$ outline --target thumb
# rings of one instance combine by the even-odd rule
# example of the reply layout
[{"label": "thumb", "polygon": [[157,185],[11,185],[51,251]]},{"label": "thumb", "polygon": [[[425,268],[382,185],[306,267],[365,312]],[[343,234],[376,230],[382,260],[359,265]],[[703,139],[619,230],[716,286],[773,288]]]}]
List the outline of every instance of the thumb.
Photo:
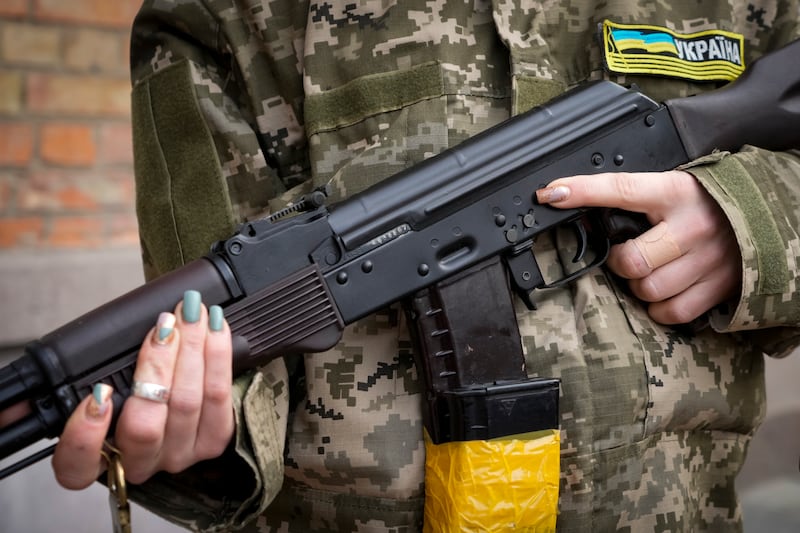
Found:
[{"label": "thumb", "polygon": [[93,393],[85,398],[74,411],[67,422],[55,450],[52,463],[56,478],[60,485],[68,489],[79,490],[87,487],[93,483],[106,467],[101,451],[111,423],[113,406],[111,398],[113,390],[108,384],[96,384],[93,389]]}]

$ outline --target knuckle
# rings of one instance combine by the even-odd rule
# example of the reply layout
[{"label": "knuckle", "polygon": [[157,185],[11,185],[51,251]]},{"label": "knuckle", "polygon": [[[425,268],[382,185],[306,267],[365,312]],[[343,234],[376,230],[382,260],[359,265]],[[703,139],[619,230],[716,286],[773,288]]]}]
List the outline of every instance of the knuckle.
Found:
[{"label": "knuckle", "polygon": [[648,276],[638,281],[637,294],[642,300],[649,302],[657,302],[664,299],[664,294],[660,285],[654,280],[652,276]]},{"label": "knuckle", "polygon": [[162,352],[154,356],[143,349],[140,353],[139,359],[137,361],[135,374],[137,379],[142,379],[146,376],[145,381],[156,383],[168,383],[171,379],[173,360],[172,358],[164,357]]},{"label": "knuckle", "polygon": [[664,199],[671,202],[679,200],[695,194],[699,186],[694,177],[687,173],[683,172],[672,172],[661,175],[665,178],[661,180],[663,196]]},{"label": "knuckle", "polygon": [[[716,238],[724,240],[728,235],[728,225],[723,216],[713,216],[717,214],[713,212],[712,216],[701,217],[702,219],[695,224],[706,238],[706,240],[711,240],[712,238]],[[731,229],[730,236],[733,235]]]},{"label": "knuckle", "polygon": [[149,479],[153,474],[150,470],[146,468],[133,465],[124,465],[126,480],[132,484],[139,484],[143,483]]},{"label": "knuckle", "polygon": [[190,466],[191,466],[191,462],[186,460],[185,455],[181,452],[175,451],[177,452],[166,452],[163,456],[161,464],[161,469],[171,474],[175,474],[181,472]]},{"label": "knuckle", "polygon": [[695,310],[685,305],[677,305],[673,304],[664,306],[662,313],[666,322],[674,324],[683,324],[688,323],[695,319],[699,314],[695,312]]},{"label": "knuckle", "polygon": [[636,246],[631,239],[620,246],[611,252],[615,254],[614,262],[617,266],[618,274],[629,279],[639,279],[649,274],[651,270]]},{"label": "knuckle", "polygon": [[62,487],[69,490],[81,490],[88,487],[94,480],[71,470],[56,469],[54,472],[57,483]]},{"label": "knuckle", "polygon": [[640,278],[648,274],[651,270],[638,252],[627,254],[623,259],[622,264],[625,269],[630,278]]},{"label": "knuckle", "polygon": [[170,413],[181,415],[192,415],[200,411],[202,399],[199,395],[191,391],[180,389],[172,391],[169,402],[169,407]]},{"label": "knuckle", "polygon": [[666,174],[667,178],[666,182],[671,189],[677,194],[684,194],[688,191],[692,191],[699,186],[696,179],[689,173],[681,171],[674,172],[670,172]]},{"label": "knuckle", "polygon": [[207,384],[204,390],[204,401],[214,406],[223,406],[231,403],[231,389],[229,384],[214,382],[212,382]]},{"label": "knuckle", "polygon": [[196,443],[195,452],[199,460],[211,459],[218,457],[224,453],[232,437],[233,431],[233,421],[231,417],[212,428],[206,427],[204,431],[199,431]]},{"label": "knuckle", "polygon": [[191,350],[192,352],[199,353],[203,353],[205,346],[205,335],[203,331],[198,328],[193,327],[190,331],[185,333],[182,338],[183,339],[182,348]]},{"label": "knuckle", "polygon": [[697,216],[692,217],[691,221],[681,230],[684,234],[684,238],[690,242],[704,242],[708,241],[720,232],[720,228],[723,227],[720,220],[714,216],[709,216],[705,213],[697,213]]},{"label": "knuckle", "polygon": [[130,428],[130,432],[125,434],[127,435],[126,439],[129,446],[141,447],[148,448],[156,446],[160,443],[163,437],[163,432],[162,428],[146,423],[141,423]]},{"label": "knuckle", "polygon": [[195,451],[198,460],[203,460],[212,459],[220,456],[225,450],[227,446],[227,442],[224,442],[219,439],[214,439],[212,440],[203,440],[198,442]]},{"label": "knuckle", "polygon": [[614,186],[620,198],[626,203],[634,201],[637,196],[638,186],[634,177],[634,176],[628,173],[615,173],[613,180]]},{"label": "knuckle", "polygon": [[121,435],[129,446],[140,447],[152,447],[158,445],[163,438],[163,426],[156,423],[148,417],[132,414],[126,418],[124,426],[120,427]]}]

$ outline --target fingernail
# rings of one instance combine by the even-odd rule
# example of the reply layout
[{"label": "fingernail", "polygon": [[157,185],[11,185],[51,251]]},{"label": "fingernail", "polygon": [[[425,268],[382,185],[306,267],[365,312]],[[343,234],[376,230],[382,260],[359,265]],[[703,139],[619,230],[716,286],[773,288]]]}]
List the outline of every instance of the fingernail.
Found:
[{"label": "fingernail", "polygon": [[199,292],[194,290],[188,290],[184,293],[184,297],[182,309],[182,315],[184,322],[193,323],[199,321],[200,317],[201,296]]},{"label": "fingernail", "polygon": [[172,313],[167,312],[163,312],[159,314],[156,326],[155,342],[161,345],[165,345],[170,343],[173,337],[176,318]]},{"label": "fingernail", "polygon": [[92,400],[87,405],[87,414],[90,418],[97,419],[103,418],[103,417],[108,410],[111,403],[110,400],[113,390],[111,386],[101,383],[94,384],[92,395]]},{"label": "fingernail", "polygon": [[554,203],[565,200],[570,196],[570,189],[565,186],[557,186],[555,187],[547,187],[536,191],[537,199],[539,203]]},{"label": "fingernail", "polygon": [[223,327],[224,319],[223,311],[221,307],[217,305],[212,305],[209,309],[209,330],[217,332],[222,331]]}]

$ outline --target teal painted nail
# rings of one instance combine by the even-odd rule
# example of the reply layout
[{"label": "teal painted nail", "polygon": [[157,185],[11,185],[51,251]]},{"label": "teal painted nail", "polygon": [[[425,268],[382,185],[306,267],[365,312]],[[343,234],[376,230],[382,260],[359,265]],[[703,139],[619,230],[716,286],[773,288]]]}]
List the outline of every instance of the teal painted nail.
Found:
[{"label": "teal painted nail", "polygon": [[98,383],[93,386],[93,394],[95,402],[99,405],[103,404],[105,399],[103,396],[104,394],[104,389],[102,383]]},{"label": "teal painted nail", "polygon": [[176,320],[175,316],[171,313],[167,312],[160,313],[157,321],[156,330],[157,336],[155,340],[157,344],[165,345],[171,342]]},{"label": "teal painted nail", "polygon": [[221,331],[223,328],[223,311],[221,307],[217,305],[212,305],[209,309],[209,329],[212,331]]},{"label": "teal painted nail", "polygon": [[184,297],[182,309],[182,316],[184,321],[188,323],[196,323],[200,318],[201,296],[199,292],[194,290],[188,290],[184,293]]},{"label": "teal painted nail", "polygon": [[90,418],[99,419],[103,417],[110,407],[111,403],[110,400],[113,390],[111,386],[102,383],[98,383],[93,386],[92,396],[94,401],[87,403],[86,412]]}]

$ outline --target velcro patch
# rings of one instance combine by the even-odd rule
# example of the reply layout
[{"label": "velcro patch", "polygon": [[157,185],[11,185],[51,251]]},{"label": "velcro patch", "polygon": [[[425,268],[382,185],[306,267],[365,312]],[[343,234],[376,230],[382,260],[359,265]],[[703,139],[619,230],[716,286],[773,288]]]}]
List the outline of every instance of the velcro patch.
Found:
[{"label": "velcro patch", "polygon": [[744,70],[743,52],[744,40],[742,35],[721,30],[709,30],[686,34],[680,34],[666,28],[647,25],[634,25],[618,24],[607,20],[602,23],[601,29],[606,65],[609,71],[618,74],[640,74],[655,75],[699,81],[730,81],[736,79]]}]

